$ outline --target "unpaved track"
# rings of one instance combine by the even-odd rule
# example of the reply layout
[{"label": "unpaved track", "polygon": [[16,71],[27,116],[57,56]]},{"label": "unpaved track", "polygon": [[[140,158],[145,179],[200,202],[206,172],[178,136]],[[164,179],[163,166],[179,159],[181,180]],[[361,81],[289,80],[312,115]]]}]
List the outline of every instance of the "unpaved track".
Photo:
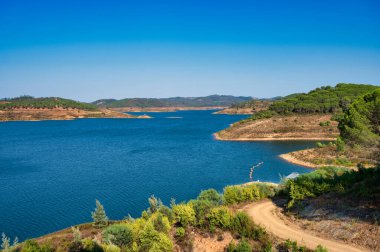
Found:
[{"label": "unpaved track", "polygon": [[282,239],[289,239],[295,241],[299,244],[304,245],[309,248],[314,249],[320,244],[321,245],[328,249],[329,252],[349,252],[370,251],[361,248],[357,248],[343,243],[318,237],[306,232],[299,227],[293,224],[287,225],[275,212],[277,206],[273,202],[269,200],[249,204],[242,209],[253,219],[255,223],[265,227],[267,231]]}]

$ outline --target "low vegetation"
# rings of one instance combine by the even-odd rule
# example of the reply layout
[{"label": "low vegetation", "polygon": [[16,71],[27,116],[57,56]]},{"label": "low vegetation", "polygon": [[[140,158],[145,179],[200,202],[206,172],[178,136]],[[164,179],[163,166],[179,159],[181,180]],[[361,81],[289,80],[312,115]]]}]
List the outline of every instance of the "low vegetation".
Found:
[{"label": "low vegetation", "polygon": [[380,166],[372,169],[368,169],[360,166],[358,170],[348,170],[343,168],[329,167],[321,168],[313,172],[301,175],[297,178],[285,181],[278,194],[286,197],[288,201],[287,204],[287,208],[292,208],[304,199],[316,197],[331,192],[337,193],[341,197],[349,194],[351,198],[357,201],[365,201],[373,205],[377,204],[380,194]]}]

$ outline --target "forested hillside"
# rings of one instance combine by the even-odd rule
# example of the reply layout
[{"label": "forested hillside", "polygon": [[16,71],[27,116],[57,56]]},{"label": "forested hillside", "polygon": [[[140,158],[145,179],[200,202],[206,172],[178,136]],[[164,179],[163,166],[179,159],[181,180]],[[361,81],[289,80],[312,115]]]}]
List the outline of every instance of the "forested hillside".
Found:
[{"label": "forested hillside", "polygon": [[131,107],[138,107],[142,108],[151,107],[195,107],[230,106],[233,104],[251,100],[251,97],[246,97],[240,96],[238,97],[226,95],[210,95],[212,96],[200,97],[183,97],[161,98],[128,98],[120,100],[106,99],[98,100],[92,103],[98,106],[110,108]]},{"label": "forested hillside", "polygon": [[66,108],[71,108],[87,110],[95,110],[98,108],[91,104],[79,102],[73,100],[56,97],[35,98],[31,96],[20,96],[20,97],[8,99],[2,99],[0,102],[0,110],[5,110],[19,108],[53,108],[57,107]]},{"label": "forested hillside", "polygon": [[270,107],[271,110],[281,114],[288,113],[335,113],[347,109],[348,105],[352,103],[357,98],[379,88],[378,86],[357,84],[349,84],[339,83],[335,87],[327,86],[323,86],[304,94],[293,94],[273,103]]}]

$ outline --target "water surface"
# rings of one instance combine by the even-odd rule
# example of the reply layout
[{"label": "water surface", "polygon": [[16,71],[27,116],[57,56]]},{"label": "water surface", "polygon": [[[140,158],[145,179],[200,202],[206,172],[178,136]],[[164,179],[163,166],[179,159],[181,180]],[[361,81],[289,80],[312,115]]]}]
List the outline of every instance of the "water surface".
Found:
[{"label": "water surface", "polygon": [[213,115],[211,111],[183,111],[173,113],[148,113],[156,118],[150,119],[84,119],[69,121],[12,122],[0,123],[0,232],[5,232],[12,237],[17,236],[22,239],[38,236],[73,225],[91,221],[90,213],[95,205],[95,199],[99,199],[105,207],[108,216],[112,219],[120,219],[130,214],[136,217],[148,206],[147,198],[153,194],[162,199],[167,205],[172,197],[179,201],[196,197],[200,190],[210,188],[221,190],[226,185],[248,182],[250,165],[263,161],[264,165],[256,169],[254,175],[255,180],[278,182],[280,174],[287,175],[294,171],[303,173],[311,170],[290,164],[278,158],[278,154],[313,146],[313,142],[237,142],[215,141],[211,135],[245,116]]}]

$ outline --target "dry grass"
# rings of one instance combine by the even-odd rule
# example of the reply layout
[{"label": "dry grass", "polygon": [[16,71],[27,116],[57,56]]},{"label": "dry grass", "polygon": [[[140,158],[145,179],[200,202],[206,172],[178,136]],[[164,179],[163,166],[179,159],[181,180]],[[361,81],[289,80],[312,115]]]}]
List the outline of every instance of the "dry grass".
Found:
[{"label": "dry grass", "polygon": [[[315,140],[319,139],[334,140],[339,134],[337,127],[337,122],[331,120],[331,115],[321,114],[323,115],[299,115],[279,116],[275,116],[271,118],[253,121],[246,121],[234,124],[230,127],[215,134],[219,139],[228,140],[286,140],[290,140],[295,139],[299,140],[306,139],[304,140],[311,139]],[[330,121],[330,126],[320,126],[320,123],[324,123]]]}]

